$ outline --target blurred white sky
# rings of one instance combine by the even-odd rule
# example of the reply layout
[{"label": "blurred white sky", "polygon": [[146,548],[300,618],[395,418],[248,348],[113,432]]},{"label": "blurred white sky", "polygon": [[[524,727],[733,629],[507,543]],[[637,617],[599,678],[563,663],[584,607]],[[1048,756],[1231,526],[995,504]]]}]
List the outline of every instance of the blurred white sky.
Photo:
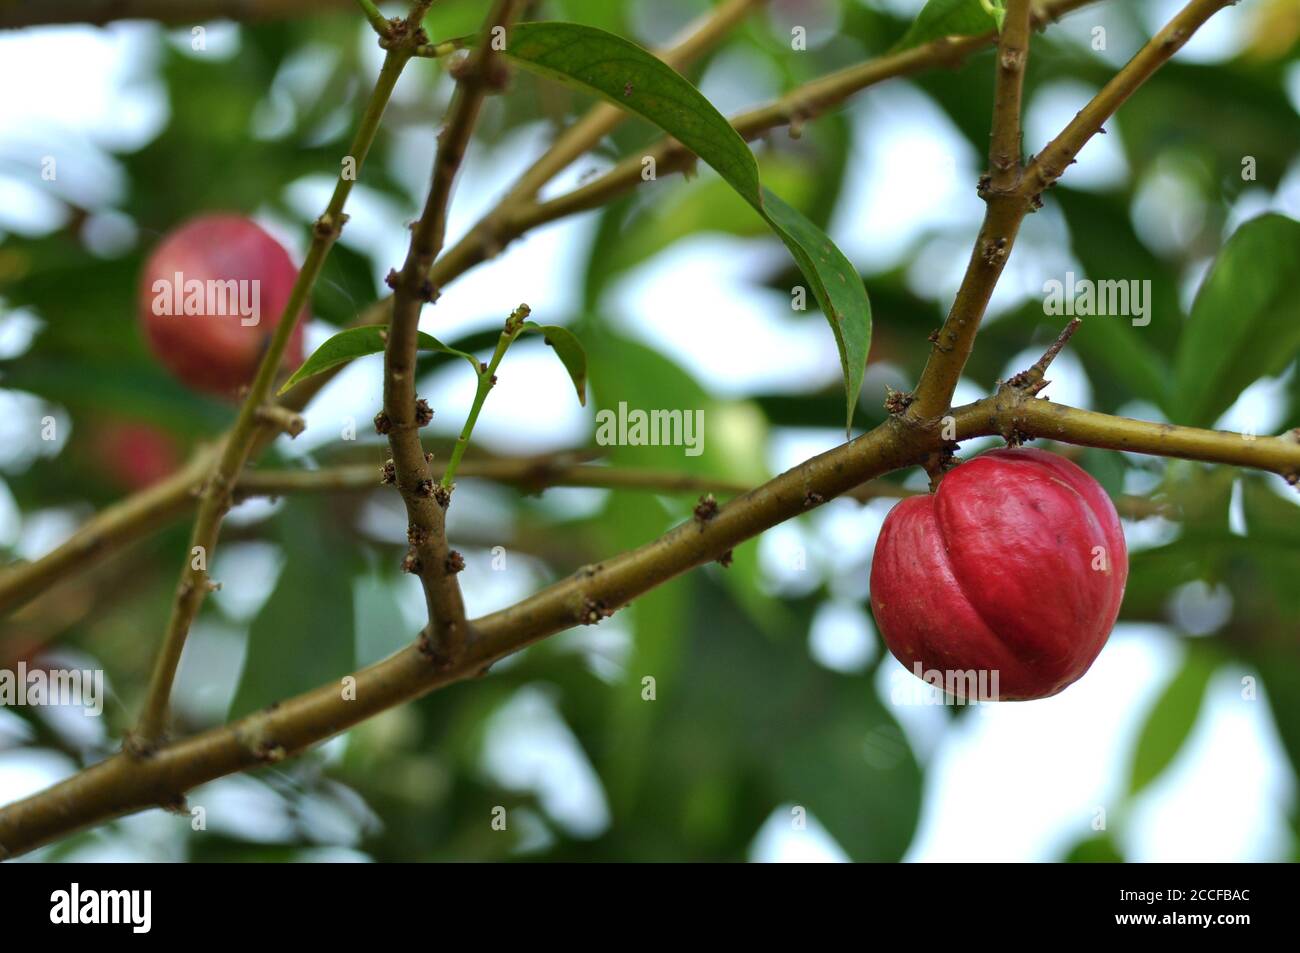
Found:
[{"label": "blurred white sky", "polygon": [[[909,860],[1049,860],[1089,833],[1094,808],[1107,807],[1110,827],[1133,860],[1275,860],[1290,855],[1287,813],[1296,792],[1263,702],[1244,703],[1230,672],[1215,681],[1193,737],[1169,772],[1129,809],[1122,802],[1127,760],[1143,717],[1178,664],[1178,645],[1158,629],[1121,626],[1089,675],[1057,698],[978,711],[947,730],[937,707],[899,708],[895,712],[928,767],[923,817]],[[120,24],[101,30],[70,28],[0,34],[0,86],[27,91],[0,99],[0,230],[36,236],[63,224],[65,197],[99,213],[108,252],[149,240],[112,211],[125,185],[112,153],[140,148],[165,125],[169,106],[155,71],[162,31],[146,24]],[[751,275],[771,261],[773,242],[701,236],[673,247],[620,280],[602,305],[629,332],[678,359],[720,395],[789,388],[838,376],[835,348],[818,322],[792,321],[787,300],[752,286]],[[942,114],[913,85],[899,81],[871,90],[849,106],[855,164],[831,229],[836,242],[867,272],[912,259],[913,288],[926,297],[946,302],[959,278],[981,211],[973,186],[981,162]],[[519,301],[533,302],[539,320],[564,322],[578,305],[576,287],[594,221],[590,213],[540,229],[450,287],[421,324],[444,340],[500,322]],[[597,834],[609,820],[600,785],[543,687],[524,691],[494,718],[481,768],[502,783],[536,790],[551,821],[579,835]],[[838,599],[819,615],[809,641],[815,658],[836,670],[860,671],[880,648],[862,605],[868,555],[887,505],[828,507],[816,519],[774,529],[760,545],[774,586],[815,584],[783,575],[784,554],[797,545],[810,550],[810,565],[842,567],[831,583]],[[535,452],[585,442],[591,433],[590,415],[574,405],[562,370],[542,348],[512,352],[475,435],[495,451]],[[404,133],[391,171],[412,190],[405,207],[358,186],[343,241],[376,256],[376,276],[403,258],[406,229],[426,183],[435,130]],[[454,240],[545,143],[540,123],[493,150],[474,145],[457,188],[450,226]],[[1074,267],[1062,218],[1049,205],[1031,224],[1041,240],[1021,242],[994,303],[994,314],[1039,291],[1044,277]],[[291,449],[299,455],[335,438],[347,417],[368,418],[380,382],[377,359],[349,368],[308,412],[309,430]],[[814,818],[802,833],[789,828],[790,805],[780,805],[754,838],[753,860],[838,859],[844,855]],[[72,770],[61,754],[0,748],[0,803],[35,790]],[[1027,105],[1027,138],[1038,142],[1063,125],[1093,91],[1069,82],[1045,86]],[[24,551],[41,551],[76,524],[67,514],[19,514],[0,491],[0,539],[24,539]],[[1105,190],[1128,179],[1115,130],[1087,147],[1069,176],[1080,187]],[[305,225],[322,207],[333,179],[323,175],[285,185],[298,220],[266,222],[301,255]],[[1212,63],[1236,50],[1249,1],[1217,17],[1179,56]],[[455,367],[426,386],[438,410],[435,427],[450,435],[468,406],[471,385]],[[149,820],[137,819],[93,857],[165,856],[175,849]],[[769,459],[781,469],[841,439],[830,431],[778,434]],[[263,134],[273,134],[295,89],[311,82],[299,63],[278,82],[255,120]],[[1224,417],[1229,423],[1277,414],[1276,385],[1257,385]],[[1053,396],[1087,406],[1091,389],[1079,363],[1066,354]],[[1300,217],[1300,173],[1275,196],[1254,192],[1246,200],[1253,212],[1272,205]],[[1090,24],[1115,22],[1104,7],[1055,27],[1086,52]],[[207,55],[230,58],[240,42],[238,28],[213,25]],[[475,613],[519,594],[488,587],[466,594]],[[57,143],[62,158],[58,184],[40,181],[37,162]],[[30,418],[19,396],[0,390],[0,421]],[[1138,41],[1113,28],[1110,61],[1126,56]],[[275,573],[275,551],[244,553],[263,576]],[[1143,8],[1153,29],[1179,3],[1159,0]],[[714,75],[702,84],[721,98],[735,97],[737,86]],[[373,69],[380,51],[360,24],[357,36]],[[919,237],[936,226],[950,226],[954,237],[918,245]],[[887,659],[878,690],[887,701],[896,663]],[[198,640],[204,646],[238,643],[238,630]],[[229,779],[230,797],[254,797],[242,780]],[[1300,111],[1299,67],[1291,73],[1290,95]],[[889,0],[889,6],[914,12],[922,0]],[[1153,243],[1177,241],[1176,230],[1149,236]],[[757,96],[767,82],[757,74],[748,87]],[[243,618],[256,609],[256,599],[232,613]],[[257,823],[280,824],[270,807]],[[415,94],[407,79],[397,98]],[[0,710],[0,740],[10,716]],[[614,625],[607,651],[621,639]]]}]

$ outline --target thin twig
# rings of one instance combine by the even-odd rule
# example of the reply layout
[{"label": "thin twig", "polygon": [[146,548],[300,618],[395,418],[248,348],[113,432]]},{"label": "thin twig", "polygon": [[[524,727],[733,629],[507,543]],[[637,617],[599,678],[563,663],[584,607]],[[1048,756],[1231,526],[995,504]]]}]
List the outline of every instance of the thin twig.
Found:
[{"label": "thin twig", "polygon": [[971,352],[975,337],[1025,216],[1040,205],[1040,192],[1058,177],[1078,151],[1112,113],[1213,14],[1235,0],[1193,0],[1131,59],[1028,168],[1012,190],[993,189],[991,179],[983,182],[981,192],[987,203],[985,217],[963,279],[943,327],[933,339],[933,346],[916,391],[916,398],[907,411],[907,420],[917,426],[935,426],[948,409],[954,390]]},{"label": "thin twig", "polygon": [[[480,479],[515,487],[526,492],[539,492],[550,487],[574,487],[644,491],[661,494],[694,494],[711,493],[732,496],[748,492],[753,485],[738,481],[671,470],[615,467],[569,462],[570,453],[539,458],[513,458],[462,461],[457,471],[459,478]],[[314,470],[279,470],[248,472],[236,488],[236,497],[278,496],[299,493],[363,491],[377,488],[381,484],[378,469],[370,465],[351,464]],[[848,494],[859,501],[908,495],[909,491],[894,483],[872,482],[856,488]]]},{"label": "thin twig", "polygon": [[[594,623],[636,597],[693,568],[709,563],[747,539],[887,472],[911,464],[942,445],[937,433],[888,424],[813,458],[724,505],[704,525],[692,519],[646,545],[584,569],[513,606],[473,621],[476,637],[454,663],[440,669],[415,645],[353,674],[355,690],[347,701],[334,681],[227,726],[162,747],[146,760],[112,757],[44,791],[0,809],[0,853],[20,854],[85,826],[148,807],[170,803],[196,785],[264,763],[267,749],[293,755],[378,713],[450,683],[482,674],[493,662],[550,635],[578,624]],[[1031,436],[1112,449],[1250,466],[1279,473],[1300,473],[1300,444],[1284,438],[1257,437],[1149,423],[1080,410],[1005,389],[994,396],[954,410],[957,439],[1000,434],[1012,426]]]},{"label": "thin twig", "polygon": [[389,21],[375,5],[371,0],[356,0],[371,26],[381,38],[389,37],[391,27]]},{"label": "thin twig", "polygon": [[475,396],[461,432],[455,443],[440,483],[443,490],[449,494],[453,487],[458,467],[468,446],[475,426],[487,396],[497,382],[496,372],[508,349],[520,332],[523,322],[531,312],[528,304],[522,304],[509,316],[499,337],[492,356],[487,364],[480,366]]},{"label": "thin twig", "polygon": [[[179,472],[141,494],[95,516],[62,545],[36,561],[0,570],[0,618],[34,599],[70,571],[89,568],[126,545],[164,526],[190,506],[193,482]],[[705,20],[703,38],[683,41],[663,54],[670,63],[680,68],[715,45],[725,32],[716,27],[724,22],[731,26],[732,4],[715,11],[722,21]],[[292,410],[300,411],[347,365],[342,365],[298,383],[279,403]],[[456,256],[445,255],[435,263],[429,279],[437,286],[445,286],[484,258],[468,261],[462,251],[472,243],[461,242]],[[355,323],[361,325],[389,324],[394,300],[389,295],[362,311]],[[582,144],[567,135],[542,157],[537,164],[558,162],[562,153]],[[592,148],[608,128],[602,123],[588,118],[577,123],[596,136],[578,152]],[[275,434],[269,427],[262,426],[248,458],[256,458]],[[1061,10],[1097,0],[1057,0],[1056,7]],[[166,11],[159,5],[151,17],[175,10],[172,0],[165,0]],[[75,19],[82,19],[93,2],[83,3]],[[42,3],[37,10],[27,12],[30,16],[51,11]],[[230,0],[193,0],[221,4]],[[595,115],[603,108],[597,105],[587,116]],[[620,120],[626,115],[620,110],[614,110]],[[352,0],[339,0],[340,6]]]},{"label": "thin twig", "polygon": [[1053,184],[1073,161],[1081,149],[1130,96],[1184,45],[1208,19],[1223,8],[1235,4],[1238,0],[1192,0],[1134,56],[1038,155],[1030,164],[1025,176],[1024,191],[1034,197]]},{"label": "thin twig", "polygon": [[[626,157],[605,173],[562,195],[543,201],[527,198],[524,183],[518,184],[499,205],[445,254],[435,268],[436,281],[443,285],[478,264],[500,253],[509,243],[532,229],[572,214],[600,207],[644,184],[644,161],[653,158],[658,178],[693,167],[698,158],[673,138],[665,138],[640,153]],[[974,37],[945,37],[900,53],[890,54],[838,71],[798,87],[772,103],[735,115],[731,122],[743,139],[754,140],[776,128],[788,126],[793,136],[803,123],[827,111],[855,94],[881,82],[938,67],[956,67],[971,54],[996,43],[998,34],[992,32]],[[1096,0],[1055,0],[1043,6],[1038,22],[1051,22]]]},{"label": "thin twig", "polygon": [[[554,487],[593,488],[695,496],[710,493],[726,496],[738,496],[753,489],[752,484],[680,471],[615,467],[567,462],[553,457],[462,461],[458,473],[461,478],[486,480],[533,493]],[[350,492],[373,490],[378,484],[375,466],[352,464],[313,470],[271,470],[246,473],[236,490],[236,498],[275,497],[304,493]],[[865,482],[842,495],[860,502],[881,499],[900,499],[923,492],[884,479]],[[1114,500],[1122,515],[1134,517],[1172,514],[1167,504],[1126,494]]]},{"label": "thin twig", "polygon": [[[149,684],[142,713],[128,743],[136,752],[146,752],[157,742],[164,729],[173,680],[190,627],[211,586],[207,572],[219,537],[221,522],[230,505],[231,491],[267,421],[267,404],[289,340],[330,251],[346,220],[343,210],[356,177],[345,164],[324,214],[314,223],[311,245],[232,431],[223,444],[219,460],[202,487],[198,512],[166,631]],[[402,49],[390,49],[351,145],[350,154],[359,172],[377,133],[385,107],[410,53]]]},{"label": "thin twig", "polygon": [[407,510],[410,550],[404,565],[421,579],[430,622],[424,644],[437,665],[445,665],[467,641],[465,610],[445,532],[445,510],[451,496],[445,487],[435,491],[430,463],[419,437],[419,429],[432,414],[418,405],[415,384],[419,316],[424,303],[435,300],[439,292],[429,277],[430,268],[442,250],[451,191],[487,92],[499,85],[497,47],[518,12],[519,0],[495,0],[483,25],[478,45],[456,69],[457,84],[438,143],[429,192],[421,215],[414,228],[402,271],[390,277],[394,296],[385,355],[384,408],[376,424],[389,438],[396,482]]},{"label": "thin twig", "polygon": [[1021,172],[1021,103],[1029,42],[1031,0],[1009,0],[998,44],[993,117],[989,161],[990,188],[995,191],[1007,191],[1018,186]]},{"label": "thin twig", "polygon": [[1074,318],[1065,326],[1056,339],[1034,365],[1027,369],[1014,375],[1007,383],[1012,386],[1027,390],[1032,389],[1032,393],[1036,393],[1046,387],[1045,373],[1055,359],[1082,324],[1082,319]]},{"label": "thin twig", "polygon": [[[159,749],[150,759],[132,760],[120,754],[32,797],[0,810],[0,848],[16,854],[83,826],[150,805],[169,803],[198,783],[262,763],[268,750],[291,755],[380,711],[448,683],[482,673],[494,661],[573,624],[595,623],[642,593],[718,556],[752,536],[891,470],[911,465],[944,446],[937,429],[911,427],[893,416],[886,423],[854,441],[817,456],[723,506],[706,521],[691,520],[651,543],[583,570],[509,608],[474,621],[477,638],[444,666],[429,666],[424,650],[415,645],[355,674],[355,692],[345,701],[334,682],[226,727]],[[1130,420],[1054,404],[1011,385],[992,397],[953,411],[957,438],[1014,432],[1091,446],[1258,467],[1296,479],[1300,471],[1300,443],[1286,438],[1261,438]],[[1194,0],[1187,10],[1201,11],[1207,0]]]}]

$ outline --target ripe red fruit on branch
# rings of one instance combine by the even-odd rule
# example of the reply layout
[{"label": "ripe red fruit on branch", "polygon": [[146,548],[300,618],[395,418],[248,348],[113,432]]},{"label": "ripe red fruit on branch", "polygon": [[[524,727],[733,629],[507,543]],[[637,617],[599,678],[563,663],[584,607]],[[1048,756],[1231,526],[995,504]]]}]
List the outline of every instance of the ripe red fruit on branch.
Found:
[{"label": "ripe red fruit on branch", "polygon": [[[1069,460],[1034,448],[990,451],[959,466],[943,478],[935,494],[904,499],[887,515],[877,543],[871,573],[871,601],[876,623],[893,655],[914,673],[938,673],[948,685],[973,686],[964,673],[985,673],[989,687],[996,672],[996,696],[1003,700],[1042,698],[1056,693],[1083,675],[1101,650],[1118,616],[1128,570],[1126,547],[1116,509],[1098,482]],[[973,697],[973,687],[955,692]]]},{"label": "ripe red fruit on branch", "polygon": [[[190,388],[234,399],[241,387],[250,383],[287,303],[298,272],[285,249],[253,221],[237,215],[219,214],[196,218],[169,233],[148,258],[143,270],[139,295],[139,313],[147,339],[155,355],[177,377]],[[303,361],[303,326],[308,313],[305,307],[286,349],[283,367],[294,369]]]}]

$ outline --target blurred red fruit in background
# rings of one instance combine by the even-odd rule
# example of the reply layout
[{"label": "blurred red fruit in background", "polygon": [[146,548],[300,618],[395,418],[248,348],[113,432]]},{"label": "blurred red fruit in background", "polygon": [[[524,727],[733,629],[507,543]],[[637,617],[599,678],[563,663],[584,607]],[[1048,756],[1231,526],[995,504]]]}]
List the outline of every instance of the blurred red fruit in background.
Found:
[{"label": "blurred red fruit in background", "polygon": [[131,491],[140,490],[157,482],[178,469],[181,461],[181,453],[176,441],[169,435],[150,425],[138,423],[109,422],[96,426],[93,448],[98,464],[107,475],[124,489]]},{"label": "blurred red fruit in background", "polygon": [[[199,391],[234,400],[251,380],[288,301],[298,271],[283,246],[250,219],[231,214],[215,214],[195,218],[167,234],[150,255],[143,269],[139,293],[139,316],[152,352],[184,384]],[[303,327],[309,311],[304,308],[285,353],[283,368],[293,371],[303,362]]]}]

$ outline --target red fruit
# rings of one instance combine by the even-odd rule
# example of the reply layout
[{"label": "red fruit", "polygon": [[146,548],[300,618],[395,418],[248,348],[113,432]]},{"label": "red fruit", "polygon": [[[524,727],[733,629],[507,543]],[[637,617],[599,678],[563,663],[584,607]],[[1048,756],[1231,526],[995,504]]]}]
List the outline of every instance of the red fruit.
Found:
[{"label": "red fruit", "polygon": [[958,467],[943,478],[935,494],[904,499],[887,516],[878,539],[871,572],[871,601],[877,625],[894,656],[913,672],[937,672],[962,695],[962,673],[985,673],[988,688],[997,672],[996,696],[1002,700],[1039,698],[1053,695],[1083,675],[1101,650],[1118,615],[1127,576],[1127,552],[1118,516],[1107,494],[1091,476],[1066,459],[1034,448],[990,451]]},{"label": "red fruit", "polygon": [[[146,336],[155,355],[178,378],[191,388],[231,399],[251,380],[287,303],[298,272],[285,249],[253,221],[233,214],[197,217],[168,234],[154,250],[143,268],[139,296],[139,312]],[[284,368],[295,369],[303,360],[303,326],[308,314],[305,307],[284,354]]]},{"label": "red fruit", "polygon": [[133,491],[143,489],[175,471],[180,463],[180,455],[176,442],[168,435],[149,425],[129,423],[109,423],[96,426],[94,450],[100,464],[106,473],[125,489]]}]

